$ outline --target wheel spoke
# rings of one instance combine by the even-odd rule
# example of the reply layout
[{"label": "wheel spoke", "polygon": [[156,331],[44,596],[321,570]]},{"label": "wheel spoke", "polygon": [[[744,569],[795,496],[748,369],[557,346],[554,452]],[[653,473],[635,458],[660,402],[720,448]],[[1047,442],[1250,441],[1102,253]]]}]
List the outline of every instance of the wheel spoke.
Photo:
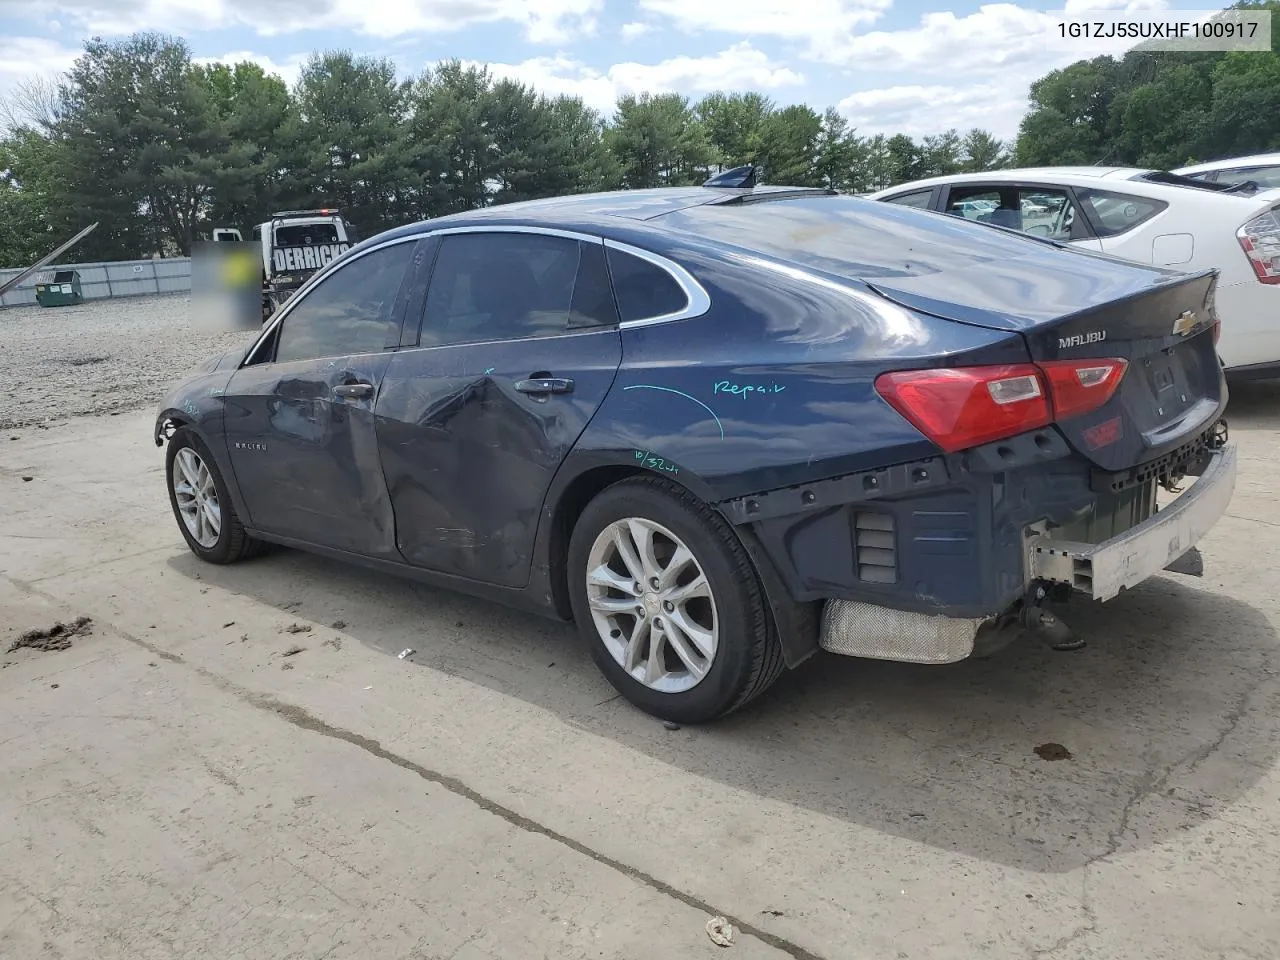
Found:
[{"label": "wheel spoke", "polygon": [[677,606],[676,610],[666,616],[666,621],[671,624],[673,634],[678,633],[689,640],[699,656],[705,661],[709,661],[714,654],[715,648],[715,640],[713,632],[703,627],[690,619],[685,610]]},{"label": "wheel spoke", "polygon": [[632,598],[631,603],[634,606],[634,598],[638,596],[635,588],[637,580],[633,577],[624,577],[617,573],[604,563],[592,569],[587,578],[589,586],[612,589],[625,594]]},{"label": "wheel spoke", "polygon": [[178,453],[177,461],[184,478],[188,485],[194,490],[199,490],[200,486],[198,479],[199,468],[196,464],[200,463],[190,449],[183,449]]},{"label": "wheel spoke", "polygon": [[680,575],[695,559],[691,551],[682,544],[678,544],[677,548],[668,563],[659,576],[660,589],[668,590],[675,585]]},{"label": "wheel spoke", "polygon": [[642,520],[636,519],[631,519],[627,521],[632,541],[635,545],[639,559],[643,568],[643,580],[646,584],[651,579],[657,578],[661,572],[661,567],[656,556],[654,542],[654,535],[655,531],[652,525]]},{"label": "wheel spoke", "polygon": [[637,600],[633,597],[621,597],[591,596],[588,601],[592,609],[602,613],[614,615],[619,614],[634,613],[637,606]]},{"label": "wheel spoke", "polygon": [[665,647],[666,638],[664,630],[659,629],[651,629],[648,655],[645,666],[644,682],[652,686],[665,675],[666,671],[663,655]]},{"label": "wheel spoke", "polygon": [[646,641],[650,639],[652,634],[650,621],[646,619],[637,619],[624,653],[622,665],[630,673],[634,674],[640,665]]},{"label": "wheel spoke", "polygon": [[678,606],[696,598],[711,598],[710,586],[705,575],[699,572],[696,578],[686,584],[674,587],[662,594],[664,599]]},{"label": "wheel spoke", "polygon": [[645,571],[629,533],[620,526],[614,529],[613,536],[613,544],[634,582],[643,584],[645,577]]},{"label": "wheel spoke", "polygon": [[710,660],[699,650],[693,649],[692,637],[674,623],[664,623],[666,637],[672,648],[691,674],[700,679],[705,675]]},{"label": "wheel spoke", "polygon": [[220,509],[216,502],[206,499],[202,503],[203,510],[207,524],[212,534],[215,538],[220,535]]}]

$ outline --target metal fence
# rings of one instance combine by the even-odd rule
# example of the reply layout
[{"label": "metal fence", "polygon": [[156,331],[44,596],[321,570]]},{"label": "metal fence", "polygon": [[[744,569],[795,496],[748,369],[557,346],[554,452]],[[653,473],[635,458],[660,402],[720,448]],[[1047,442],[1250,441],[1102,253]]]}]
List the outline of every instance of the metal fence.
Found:
[{"label": "metal fence", "polygon": [[[188,292],[191,288],[191,258],[170,258],[130,261],[51,265],[0,296],[0,306],[36,304],[35,286],[39,283],[49,282],[56,271],[76,270],[80,276],[85,300],[144,295]],[[2,269],[0,273],[0,285],[21,273],[21,269]]]}]

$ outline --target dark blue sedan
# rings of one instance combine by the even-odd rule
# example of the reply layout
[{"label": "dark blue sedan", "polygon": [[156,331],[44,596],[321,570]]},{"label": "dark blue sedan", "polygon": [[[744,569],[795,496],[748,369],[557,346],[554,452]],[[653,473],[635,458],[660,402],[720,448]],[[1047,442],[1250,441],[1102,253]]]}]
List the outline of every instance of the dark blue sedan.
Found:
[{"label": "dark blue sedan", "polygon": [[[665,720],[702,722],[742,706],[816,651],[939,664],[987,652],[1053,622],[1047,608],[1074,592],[1104,601],[1186,557],[1226,508],[1234,487],[1236,452],[1221,418],[1228,395],[1216,349],[1215,272],[1187,274],[1123,262],[950,217],[808,189],[706,186],[586,195],[500,206],[398,228],[364,241],[307,282],[248,347],[209,360],[164,400],[156,425],[156,445],[166,443],[170,503],[190,550],[209,563],[241,561],[265,541],[298,547],[576,622],[599,668],[628,700]],[[1156,512],[1159,487],[1183,491]]]}]

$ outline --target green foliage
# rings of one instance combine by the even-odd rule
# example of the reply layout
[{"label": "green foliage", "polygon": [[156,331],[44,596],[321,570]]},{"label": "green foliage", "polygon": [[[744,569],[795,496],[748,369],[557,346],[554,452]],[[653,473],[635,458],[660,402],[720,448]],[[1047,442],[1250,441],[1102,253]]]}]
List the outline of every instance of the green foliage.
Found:
[{"label": "green foliage", "polygon": [[1231,8],[1270,9],[1273,13],[1272,52],[1199,53],[1195,54],[1132,50],[1122,58],[1100,57],[1051,72],[1032,85],[1029,111],[1022,121],[1016,147],[1018,165],[1088,165],[1099,163],[1157,168],[1180,167],[1194,162],[1280,150],[1280,0],[1248,0]]}]

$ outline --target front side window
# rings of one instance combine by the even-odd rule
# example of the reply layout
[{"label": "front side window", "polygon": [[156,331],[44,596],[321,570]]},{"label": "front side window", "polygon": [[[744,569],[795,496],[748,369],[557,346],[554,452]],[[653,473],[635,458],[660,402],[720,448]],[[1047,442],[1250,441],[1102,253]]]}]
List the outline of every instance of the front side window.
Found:
[{"label": "front side window", "polygon": [[579,241],[563,237],[497,231],[490,233],[451,234],[443,237],[428,289],[419,344],[426,346],[518,339],[557,335],[568,329],[580,259]]},{"label": "front side window", "polygon": [[1095,231],[1099,237],[1105,238],[1117,236],[1148,220],[1169,206],[1165,201],[1093,189],[1081,189],[1076,192],[1094,223]]},{"label": "front side window", "polygon": [[310,291],[283,317],[277,337],[276,362],[285,362],[380,352],[397,339],[395,306],[402,281],[411,261],[416,244],[410,241],[375,250],[341,266]]}]

